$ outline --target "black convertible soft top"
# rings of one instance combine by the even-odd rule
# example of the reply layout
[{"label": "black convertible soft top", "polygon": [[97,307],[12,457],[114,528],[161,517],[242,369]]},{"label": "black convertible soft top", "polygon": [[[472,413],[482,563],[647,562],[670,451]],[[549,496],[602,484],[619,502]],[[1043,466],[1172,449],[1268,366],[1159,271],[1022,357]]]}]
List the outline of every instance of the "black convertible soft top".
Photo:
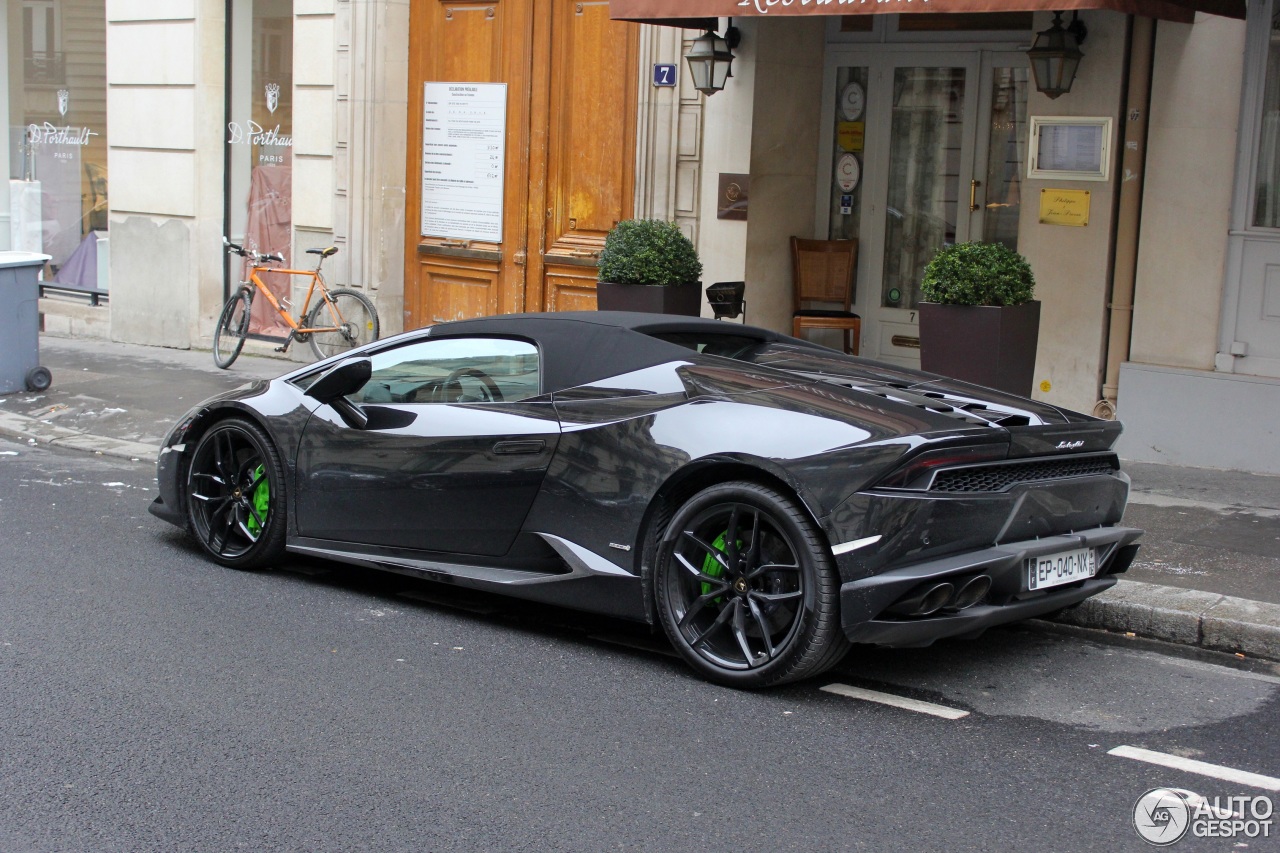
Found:
[{"label": "black convertible soft top", "polygon": [[538,344],[541,352],[543,393],[555,392],[638,370],[690,357],[690,348],[656,336],[704,338],[708,341],[724,338],[756,340],[762,343],[783,341],[809,347],[813,345],[767,329],[700,318],[634,312],[576,311],[503,315],[443,323],[429,328],[426,333],[432,338],[484,335],[523,338]]}]

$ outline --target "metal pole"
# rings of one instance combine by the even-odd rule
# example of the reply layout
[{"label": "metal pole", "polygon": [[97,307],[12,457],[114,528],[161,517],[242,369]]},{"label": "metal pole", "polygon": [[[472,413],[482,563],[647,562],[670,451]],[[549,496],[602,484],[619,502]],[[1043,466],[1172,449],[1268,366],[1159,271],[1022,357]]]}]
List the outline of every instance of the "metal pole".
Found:
[{"label": "metal pole", "polygon": [[1155,31],[1155,21],[1149,17],[1132,16],[1131,24],[1128,89],[1123,124],[1124,130],[1118,208],[1116,221],[1114,266],[1109,307],[1109,330],[1106,357],[1106,369],[1100,402],[1095,407],[1095,414],[1114,417],[1117,402],[1120,367],[1129,357],[1131,341],[1133,308],[1146,155]]}]

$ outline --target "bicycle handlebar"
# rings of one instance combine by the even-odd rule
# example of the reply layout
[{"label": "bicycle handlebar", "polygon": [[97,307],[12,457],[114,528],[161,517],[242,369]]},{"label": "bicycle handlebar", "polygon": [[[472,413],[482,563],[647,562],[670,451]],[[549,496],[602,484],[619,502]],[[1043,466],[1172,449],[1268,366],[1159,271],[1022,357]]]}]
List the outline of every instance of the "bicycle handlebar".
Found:
[{"label": "bicycle handlebar", "polygon": [[234,254],[251,259],[255,264],[260,265],[272,262],[284,263],[286,258],[280,253],[260,253],[246,248],[240,245],[232,243],[224,235],[223,240],[227,253]]}]

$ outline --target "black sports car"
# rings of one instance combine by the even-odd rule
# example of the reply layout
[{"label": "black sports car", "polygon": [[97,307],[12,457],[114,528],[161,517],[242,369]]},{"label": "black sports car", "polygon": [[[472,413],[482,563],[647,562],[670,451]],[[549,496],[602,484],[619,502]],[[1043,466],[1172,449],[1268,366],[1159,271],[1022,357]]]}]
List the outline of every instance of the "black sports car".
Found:
[{"label": "black sports car", "polygon": [[673,646],[702,675],[727,685],[756,687],[805,678],[837,662],[852,642],[918,646],[1063,608],[1110,587],[1135,557],[1140,531],[1119,526],[1129,488],[1112,449],[1121,425],[952,380],[851,357],[763,329],[713,321],[627,313],[584,312],[504,316],[448,323],[390,338],[209,400],[189,412],[168,434],[159,458],[155,515],[189,530],[215,561],[237,569],[270,565],[287,550],[661,625]]}]

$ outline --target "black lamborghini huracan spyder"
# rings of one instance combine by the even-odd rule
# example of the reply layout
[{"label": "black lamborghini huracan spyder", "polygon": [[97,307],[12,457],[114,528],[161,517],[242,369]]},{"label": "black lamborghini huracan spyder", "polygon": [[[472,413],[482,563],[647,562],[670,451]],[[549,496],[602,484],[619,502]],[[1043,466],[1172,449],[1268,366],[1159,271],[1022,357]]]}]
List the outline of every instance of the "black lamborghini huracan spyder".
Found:
[{"label": "black lamborghini huracan spyder", "polygon": [[236,569],[268,566],[292,551],[661,625],[673,646],[702,675],[726,685],[757,687],[809,677],[836,663],[852,642],[918,646],[1063,608],[1109,588],[1135,557],[1140,531],[1119,526],[1129,487],[1112,449],[1121,425],[963,383],[856,358],[762,329],[707,320],[629,313],[583,312],[502,316],[443,324],[397,336],[211,399],[190,411],[169,431],[158,461],[159,491],[152,513],[190,531],[213,560]]}]

